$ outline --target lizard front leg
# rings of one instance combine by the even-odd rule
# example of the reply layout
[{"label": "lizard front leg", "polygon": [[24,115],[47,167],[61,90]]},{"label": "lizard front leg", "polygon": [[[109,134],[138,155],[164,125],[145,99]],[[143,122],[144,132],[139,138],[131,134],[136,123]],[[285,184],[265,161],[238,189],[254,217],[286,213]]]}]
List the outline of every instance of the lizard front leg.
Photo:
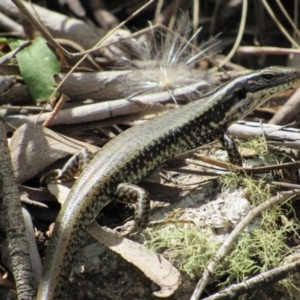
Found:
[{"label": "lizard front leg", "polygon": [[220,132],[219,136],[219,140],[224,148],[226,149],[230,163],[239,166],[243,166],[242,163],[242,159],[237,147],[237,146],[233,139],[228,135],[226,131],[222,132]]},{"label": "lizard front leg", "polygon": [[[122,183],[117,186],[115,193],[113,194],[113,198],[122,202],[131,203],[136,204],[135,209],[135,219],[137,226],[141,228],[145,228],[148,222],[149,217],[150,205],[150,200],[149,193],[142,188],[136,185],[128,183]],[[58,183],[72,180],[77,174],[82,172],[86,165],[91,161],[93,155],[88,149],[83,149],[71,157],[67,162],[62,169],[52,170],[45,174],[41,179],[41,183]]]}]

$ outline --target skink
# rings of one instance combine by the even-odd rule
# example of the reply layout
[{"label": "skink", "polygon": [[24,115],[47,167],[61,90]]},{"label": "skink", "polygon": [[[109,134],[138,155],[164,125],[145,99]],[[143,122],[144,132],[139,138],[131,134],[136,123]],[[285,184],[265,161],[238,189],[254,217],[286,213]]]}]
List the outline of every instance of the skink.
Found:
[{"label": "skink", "polygon": [[[102,208],[117,197],[141,200],[148,199],[147,193],[134,185],[164,161],[186,151],[190,150],[219,139],[228,150],[230,162],[241,164],[240,156],[236,154],[236,149],[226,133],[227,128],[236,121],[241,119],[276,93],[283,91],[300,83],[300,71],[292,68],[270,67],[237,78],[219,87],[202,98],[145,123],[127,130],[105,145],[90,162],[78,178],[58,216],[46,256],[43,273],[37,296],[37,300],[66,299],[65,290],[74,256],[89,226]],[[146,226],[142,213],[138,213],[136,220],[141,227]],[[148,208],[147,201],[142,202],[147,211]]]}]

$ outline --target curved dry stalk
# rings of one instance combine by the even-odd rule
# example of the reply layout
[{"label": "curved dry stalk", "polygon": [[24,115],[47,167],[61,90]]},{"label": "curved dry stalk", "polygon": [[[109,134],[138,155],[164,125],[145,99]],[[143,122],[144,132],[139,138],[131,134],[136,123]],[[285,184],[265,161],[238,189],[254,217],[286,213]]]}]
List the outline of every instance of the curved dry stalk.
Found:
[{"label": "curved dry stalk", "polygon": [[263,213],[266,210],[295,196],[300,196],[300,189],[296,189],[290,191],[278,193],[276,196],[254,208],[244,217],[230,234],[214,256],[206,268],[193,293],[190,300],[195,300],[199,299],[201,295],[213,274],[217,265],[219,264],[221,260],[225,258],[225,257],[233,246],[240,233],[257,217]]},{"label": "curved dry stalk", "polygon": [[285,29],[282,24],[281,24],[277,18],[266,0],[262,0],[264,6],[273,20],[284,35],[292,44],[294,47],[299,48],[300,48],[300,46],[289,34]]},{"label": "curved dry stalk", "polygon": [[72,57],[70,53],[64,49],[61,45],[56,42],[52,36],[45,27],[41,24],[39,20],[35,19],[27,8],[24,4],[22,0],[11,0],[22,12],[35,27],[39,29],[39,30],[49,43],[53,45],[54,47],[58,49],[66,55],[70,57]]},{"label": "curved dry stalk", "polygon": [[240,25],[238,35],[236,39],[235,43],[232,48],[228,55],[218,64],[218,68],[220,68],[223,66],[232,58],[240,44],[242,37],[244,32],[247,14],[248,0],[243,0],[242,8],[242,12]]},{"label": "curved dry stalk", "polygon": [[171,17],[169,22],[168,29],[172,31],[174,27],[176,20],[176,16],[179,9],[180,0],[175,0],[175,3],[173,5],[174,8],[173,9]]},{"label": "curved dry stalk", "polygon": [[[294,22],[290,17],[286,10],[282,4],[280,0],[276,0],[277,4],[288,21],[294,30],[294,31],[298,36],[299,38],[300,36],[300,32],[297,27],[297,26]],[[297,13],[297,11],[294,12]],[[297,2],[299,1],[294,1]]]},{"label": "curved dry stalk", "polygon": [[[297,29],[298,27],[298,25],[299,21],[298,23],[299,7],[299,3],[298,1],[294,1],[294,22],[293,22],[295,25]],[[293,37],[295,39],[296,39],[296,35],[294,30]]]},{"label": "curved dry stalk", "polygon": [[157,20],[159,15],[161,14],[161,12],[164,2],[164,0],[158,0],[158,2],[156,6],[156,9],[154,15],[154,20]]},{"label": "curved dry stalk", "polygon": [[[157,94],[143,95],[135,98],[130,101],[126,99],[121,99],[85,105],[84,106],[61,110],[59,114],[53,119],[51,124],[52,126],[62,124],[82,123],[102,120],[113,117],[123,115],[145,111],[146,108],[150,109],[157,105],[161,108],[161,103],[169,101],[171,96],[168,92],[162,92]],[[24,118],[11,120],[11,125],[18,127],[26,123],[34,123],[41,124],[47,120],[51,116],[52,112],[49,112],[40,114],[38,122],[35,122],[37,117],[36,115],[25,117]],[[175,90],[173,94],[176,98],[180,95],[186,96],[189,93],[191,93],[191,86],[188,86],[179,90]],[[194,86],[194,90],[197,90],[197,86]],[[201,85],[201,81],[199,85]]]},{"label": "curved dry stalk", "polygon": [[49,116],[42,125],[44,127],[48,127],[51,123],[52,121],[57,115],[61,110],[65,103],[65,102],[69,100],[68,96],[67,96],[64,94],[62,94],[59,100],[52,111]]},{"label": "curved dry stalk", "polygon": [[42,33],[46,40],[56,48],[58,49],[67,56],[72,58],[79,57],[84,55],[89,54],[100,49],[100,45],[112,34],[123,26],[130,20],[154,1],[155,0],[150,0],[140,8],[137,10],[130,16],[113,29],[106,34],[95,46],[88,50],[75,53],[72,53],[68,51],[55,41],[55,40],[45,27],[36,19],[35,19],[27,8],[24,4],[22,0],[11,0],[23,13],[36,28]]},{"label": "curved dry stalk", "polygon": [[[175,62],[179,62],[177,57],[183,54],[187,47],[191,47],[193,50],[197,49],[196,55],[186,62],[187,66],[194,63],[202,57],[207,57],[206,52],[210,50],[210,48],[216,44],[209,42],[209,46],[202,51],[198,49],[192,45],[192,40],[187,41],[179,35],[167,29],[169,33],[170,32],[175,35],[175,39],[178,39],[180,42],[184,40],[186,45],[176,50],[175,54]],[[169,75],[173,74],[172,70],[167,74],[163,65],[163,72],[164,70],[163,79],[161,75],[154,83],[146,77],[146,82],[150,82],[151,87],[153,87],[153,84],[157,86],[168,84],[167,89],[172,96],[173,94],[173,89],[179,87],[178,83],[179,79],[175,82],[175,86],[172,82],[172,79],[177,76],[173,76],[170,81]],[[103,42],[113,33],[142,10],[146,6],[150,4],[154,0],[150,0],[148,3],[135,12],[128,18],[111,31],[105,36],[92,48],[88,50],[90,54],[90,52],[104,47],[108,47],[117,42],[113,42],[109,44],[103,45]],[[58,85],[50,97],[50,100],[58,90],[65,82],[70,75],[77,67],[87,56],[86,51],[84,51],[76,54],[84,55],[73,67],[62,81]],[[33,24],[37,25],[42,31],[41,26],[42,26],[36,19]],[[28,12],[27,16],[30,16],[30,20],[34,19],[33,16],[31,16],[29,11],[22,7],[22,11],[24,9]],[[130,35],[128,38],[132,39],[134,35]],[[19,4],[19,0],[15,0],[13,1]],[[180,77],[181,79],[186,77],[185,75]],[[170,87],[172,83],[175,87]],[[149,29],[153,30],[154,26]],[[163,25],[159,27],[165,28]],[[153,77],[153,73],[149,76]],[[140,32],[136,34],[141,34],[141,30]],[[132,94],[135,95],[136,91]],[[50,37],[47,34],[46,37]],[[164,78],[167,76],[168,74],[168,78]],[[187,83],[184,81],[184,85]],[[173,101],[175,99],[173,95]],[[193,35],[192,39],[195,37]],[[65,54],[67,52],[63,51]],[[36,119],[38,120],[40,116]],[[126,39],[121,40],[127,40]],[[43,113],[43,111],[40,112]]]},{"label": "curved dry stalk", "polygon": [[210,26],[210,36],[214,35],[213,34],[214,29],[215,25],[216,18],[221,2],[220,0],[217,0],[215,3],[212,15],[212,20]]},{"label": "curved dry stalk", "polygon": [[[111,35],[124,25],[141,11],[147,6],[153,2],[155,0],[149,0],[148,2],[139,9],[137,10],[130,16],[125,20],[122,22],[107,34],[94,46],[91,50],[99,48],[100,45]],[[76,68],[84,61],[89,54],[90,53],[86,53],[71,69],[67,74],[65,78],[61,81],[55,89],[52,94],[49,98],[54,98],[55,94],[57,93],[59,89],[64,83],[67,79],[71,73],[73,73]],[[41,111],[40,115],[44,112],[42,111]],[[46,107],[47,104],[46,103],[44,107]],[[15,1],[20,1],[18,0],[12,0]],[[37,120],[37,122],[39,118],[38,116]]]},{"label": "curved dry stalk", "polygon": [[279,281],[284,279],[288,276],[300,271],[300,260],[286,264],[260,274],[242,282],[237,284],[233,284],[229,287],[215,294],[203,299],[206,300],[227,300],[235,298],[244,294],[253,292],[259,290],[257,289],[262,289],[268,285],[273,284]]}]

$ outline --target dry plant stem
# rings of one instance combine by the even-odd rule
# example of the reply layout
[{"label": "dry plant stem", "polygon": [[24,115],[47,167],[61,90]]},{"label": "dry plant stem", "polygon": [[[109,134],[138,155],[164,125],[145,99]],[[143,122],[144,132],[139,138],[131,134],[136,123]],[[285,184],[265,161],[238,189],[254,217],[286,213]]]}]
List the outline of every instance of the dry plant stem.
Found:
[{"label": "dry plant stem", "polygon": [[[299,3],[298,1],[294,1],[294,21],[293,23],[297,29],[298,27],[298,19],[299,11],[298,13],[299,7]],[[296,38],[296,31],[294,28],[293,37],[295,40]]]},{"label": "dry plant stem", "polygon": [[[84,52],[85,50],[82,46],[73,41],[69,39],[61,38],[56,38],[55,41],[60,44],[64,46],[69,47],[76,50],[76,51],[80,52]],[[95,71],[97,70],[99,71],[103,71],[103,69],[100,65],[95,62],[94,58],[90,55],[88,55],[87,58],[88,62],[93,66]],[[59,52],[58,54],[60,54]]]},{"label": "dry plant stem", "polygon": [[[109,36],[117,30],[147,6],[151,4],[154,0],[149,0],[149,1],[120,24],[112,30],[99,42],[99,38],[105,34],[102,31],[99,33],[92,29],[83,22],[79,20],[70,18],[70,19],[65,16],[45,9],[38,6],[33,5],[43,23],[48,23],[48,27],[49,31],[53,32],[54,36],[60,36],[58,37],[72,40],[86,49],[91,48],[91,49],[75,53],[71,53],[59,46],[60,50],[68,57],[80,57],[86,54],[90,54],[102,48],[115,44],[115,42],[101,46],[95,47],[95,43],[101,43]],[[0,0],[0,11],[4,10],[7,14],[11,14],[17,17],[19,13],[14,5],[12,5],[10,0]],[[20,5],[20,10],[24,11],[27,10],[26,5],[30,11],[26,15],[30,20],[35,19],[31,14],[31,6],[19,0],[15,0],[16,4]],[[48,34],[49,35],[44,36],[50,44],[57,45],[57,43],[52,36]],[[41,32],[48,31],[39,23],[33,21],[34,23]],[[136,34],[133,34],[130,38],[142,32],[143,30]],[[24,4],[25,8],[23,10]]]},{"label": "dry plant stem", "polygon": [[203,299],[208,300],[225,300],[232,299],[239,296],[244,294],[253,292],[259,289],[265,288],[265,287],[284,279],[289,276],[295,273],[300,271],[300,260],[290,263],[284,265],[273,269],[269,271],[265,272],[253,277],[250,279],[245,281],[238,284],[233,284],[229,287],[215,294]]},{"label": "dry plant stem", "polygon": [[[133,113],[137,113],[145,110],[146,105],[141,105],[125,99],[120,99],[122,100],[118,100],[87,105],[74,108],[61,110],[59,114],[52,120],[51,125],[69,124],[90,122],[94,121],[107,119],[116,116],[129,114]],[[11,125],[15,127],[19,127],[26,123],[31,123],[42,124],[50,117],[51,113],[41,113],[37,122],[37,115],[27,117],[20,119],[13,119],[7,118]]]},{"label": "dry plant stem", "polygon": [[[212,176],[218,177],[222,174],[220,174],[220,170],[218,171],[201,171],[189,169],[175,168],[168,167],[164,169],[167,171],[180,173],[192,175],[191,174],[202,176],[209,176],[214,177]],[[177,185],[181,187],[190,185],[194,185],[199,184],[196,182],[197,183],[179,185],[179,183],[175,182],[176,184]],[[168,180],[174,183],[174,180]],[[204,166],[204,167],[209,169],[209,167]],[[224,172],[226,171],[228,170],[224,170]],[[200,183],[202,182],[198,182]]]},{"label": "dry plant stem", "polygon": [[215,1],[214,9],[212,14],[210,28],[209,33],[210,31],[210,36],[213,36],[213,34],[215,26],[215,22],[217,19],[217,15],[221,2],[222,1],[219,0]]},{"label": "dry plant stem", "polygon": [[154,20],[157,20],[158,19],[160,14],[161,14],[161,12],[164,2],[164,0],[158,0],[158,2],[156,6],[156,8],[154,16]]},{"label": "dry plant stem", "polygon": [[[260,167],[246,168],[245,168],[227,163],[222,162],[211,158],[207,156],[201,155],[195,153],[194,156],[198,159],[206,163],[211,164],[215,166],[217,166],[226,170],[233,171],[242,171],[248,174],[251,173],[255,173],[259,172],[259,173],[263,172],[267,172],[273,170],[290,169],[300,169],[300,163],[299,161],[287,163],[285,163],[278,165],[272,165]],[[197,165],[201,165],[202,164],[198,164],[194,161],[188,160],[187,161]]]},{"label": "dry plant stem", "polygon": [[[258,167],[246,168],[219,161],[213,159],[207,156],[196,154],[194,154],[195,157],[200,160],[206,163],[207,163],[223,168],[226,170],[235,171],[242,171],[248,173],[262,172],[266,172],[272,170],[279,170],[284,168],[291,169],[300,169],[300,162],[293,162],[285,163],[278,165],[271,165]],[[193,161],[189,160],[186,161],[199,165],[200,165]]]},{"label": "dry plant stem", "polygon": [[252,54],[256,55],[259,54],[278,55],[279,55],[300,54],[300,50],[298,49],[287,48],[271,47],[264,47],[246,46],[242,46],[237,49],[237,55],[247,55]]},{"label": "dry plant stem", "polygon": [[264,211],[293,197],[300,196],[300,189],[296,189],[290,191],[278,193],[276,196],[254,208],[241,220],[235,228],[230,234],[209,263],[195,289],[191,298],[191,300],[198,300],[205,288],[213,274],[216,267],[222,259],[224,259],[234,245],[235,242],[239,235],[245,228],[248,225],[257,217],[263,213]]},{"label": "dry plant stem", "polygon": [[0,65],[4,63],[8,60],[12,58],[20,51],[24,48],[28,46],[28,45],[32,43],[30,41],[26,41],[28,42],[25,42],[21,45],[19,46],[15,49],[9,52],[0,58]]},{"label": "dry plant stem", "polygon": [[169,23],[168,28],[171,32],[173,30],[176,20],[177,15],[179,8],[179,7],[181,0],[176,0],[171,4],[173,7],[172,13]]},{"label": "dry plant stem", "polygon": [[40,21],[34,18],[24,4],[22,0],[11,0],[23,13],[31,22],[36,28],[38,28],[45,38],[55,47],[61,51],[66,54],[64,48],[59,45],[52,37],[50,33],[44,27],[40,22]]},{"label": "dry plant stem", "polygon": [[272,181],[266,180],[266,183],[283,188],[290,189],[299,189],[300,187],[300,185],[299,184],[295,184],[283,182],[277,181]]},{"label": "dry plant stem", "polygon": [[[199,17],[200,13],[199,8],[200,1],[196,0],[194,0],[193,3],[193,22],[192,20],[193,31],[194,35],[198,29],[199,25]],[[194,39],[193,42],[193,44],[196,48],[197,46],[197,39]]]},{"label": "dry plant stem", "polygon": [[33,5],[43,23],[47,25],[47,29],[37,20],[33,16],[34,12],[30,4],[20,0],[0,0],[0,10],[1,10],[10,15],[19,16],[20,14],[11,3],[12,1],[43,35],[49,43],[66,55],[70,57],[81,56],[84,54],[72,54],[67,51],[56,42],[53,37],[67,38],[73,40],[84,48],[87,49],[93,46],[98,41],[100,37],[104,35],[104,31],[99,29],[98,31],[94,30],[82,21],[73,18],[69,18],[64,15],[47,10],[37,5]]},{"label": "dry plant stem", "polygon": [[[218,177],[221,175],[219,169],[218,172],[206,171],[201,171],[188,169],[174,168],[168,168],[170,167],[164,169],[168,171],[175,172],[189,174],[193,174],[203,176],[213,176]],[[277,181],[275,181],[265,180],[266,183],[272,185],[287,189],[299,189],[300,185],[299,184],[295,184]],[[187,184],[181,185],[182,189],[185,186],[200,184],[204,182],[199,181],[201,182],[195,182],[191,184]],[[202,166],[208,169],[210,169],[210,167],[204,166]],[[228,170],[224,170],[224,174],[226,171]],[[261,176],[260,178],[257,179],[261,179]]]},{"label": "dry plant stem", "polygon": [[[107,34],[90,50],[92,50],[97,48],[111,35],[124,25],[146,7],[154,1],[155,0],[150,0],[145,4],[144,4],[141,8],[137,10],[130,16]],[[64,83],[67,79],[71,73],[73,73],[76,68],[81,64],[81,62],[85,60],[89,54],[90,53],[86,53],[71,69],[66,76],[58,85],[50,97],[50,99],[53,98],[59,89]],[[37,119],[38,122],[40,115]],[[41,111],[40,116],[42,113]]]},{"label": "dry plant stem", "polygon": [[[287,128],[283,130],[281,126],[279,126],[268,124],[264,124],[263,129],[264,133],[270,144],[277,145],[299,150],[300,148],[300,135],[299,130],[295,129],[289,129]],[[251,125],[247,125],[235,124],[231,126],[228,131],[232,136],[243,140],[251,138],[262,137],[262,132],[258,123],[252,123]]]},{"label": "dry plant stem", "polygon": [[300,88],[296,90],[296,91],[289,99],[277,112],[272,118],[269,122],[269,124],[273,124],[282,125],[291,123],[294,119],[298,116],[300,107]]},{"label": "dry plant stem", "polygon": [[240,44],[242,37],[244,32],[246,19],[247,15],[247,12],[248,0],[243,0],[242,9],[242,13],[240,25],[238,35],[237,37],[234,45],[230,52],[220,64],[218,64],[218,68],[220,68],[223,66],[232,58]]},{"label": "dry plant stem", "polygon": [[195,153],[194,156],[194,157],[203,162],[216,166],[220,168],[222,168],[226,170],[235,171],[239,171],[244,170],[246,169],[239,166],[236,166],[229,163],[225,163],[211,158],[208,156],[200,155]]},{"label": "dry plant stem", "polygon": [[48,127],[52,121],[57,115],[64,105],[67,100],[69,100],[69,98],[64,94],[62,94],[60,98],[52,112],[51,112],[49,116],[41,126]]},{"label": "dry plant stem", "polygon": [[[224,170],[240,172],[240,174],[247,174],[264,173],[272,170],[289,169],[300,169],[300,162],[285,163],[278,165],[271,165],[259,167],[248,168],[244,168],[227,163],[222,162],[218,161],[206,156],[195,154],[194,155],[196,158],[204,162],[224,169]],[[265,180],[267,183],[285,188],[292,189],[299,189],[300,185],[283,182]],[[194,170],[176,169],[177,172],[193,174],[202,175],[213,176],[211,172],[206,172]],[[193,160],[188,160],[186,161],[193,164],[202,166],[202,167],[210,169],[209,167],[201,165]],[[218,173],[213,174],[216,176],[220,176],[220,169],[218,169]],[[173,169],[168,168],[169,171]]]},{"label": "dry plant stem", "polygon": [[[162,92],[160,93],[140,96],[136,97],[131,100],[123,99],[92,104],[87,105],[74,108],[61,110],[54,120],[52,120],[51,125],[67,124],[91,122],[94,121],[101,120],[117,116],[140,112],[144,111],[148,108],[153,109],[154,105],[162,106],[160,104],[171,100],[171,95],[167,92]],[[50,113],[43,113],[39,115],[38,121],[36,121],[37,115],[17,119],[13,118],[14,119],[6,118],[14,127],[18,127],[26,123],[32,123],[41,124],[49,118]],[[172,93],[176,97],[187,95],[190,91],[190,86],[180,89],[180,91],[176,90]]]},{"label": "dry plant stem", "polygon": [[[78,72],[72,73],[64,84],[59,90],[60,93],[66,94],[73,100],[81,100],[92,99],[95,101],[111,100],[124,98],[137,91],[136,87],[129,85],[136,81],[137,83],[139,71],[135,76],[133,71],[110,71],[108,72],[100,72],[84,73]],[[12,85],[12,88],[8,89],[11,83],[5,86],[7,86],[5,94],[0,94],[0,104],[4,104],[13,103],[18,106],[16,99],[26,99],[29,103],[32,99],[25,85],[17,84],[19,85]],[[222,73],[210,75],[211,81],[214,86],[216,82],[223,82],[244,74],[249,73],[249,71],[245,70],[237,72],[235,71],[230,71],[226,74]],[[207,89],[207,84],[201,85],[200,81],[194,88],[201,92]],[[2,86],[1,83],[10,79],[10,82],[14,80],[13,76],[0,78],[0,90]],[[67,74],[59,74],[57,77],[57,81],[62,80]],[[196,73],[192,73],[197,76],[197,70],[191,70]],[[170,95],[168,99],[171,101]]]},{"label": "dry plant stem", "polygon": [[[235,64],[235,63],[230,62],[226,62],[224,66],[225,67],[232,71],[227,71],[227,72],[223,74],[227,74],[229,72],[231,73],[236,72],[251,72],[251,71],[240,65]],[[218,56],[214,57],[214,60],[217,64],[222,61],[224,56],[220,55],[216,55]],[[213,68],[212,71],[214,70]]]},{"label": "dry plant stem", "polygon": [[[289,22],[292,27],[293,27],[294,33],[300,37],[300,32],[297,27],[297,26],[293,21],[288,14],[286,10],[280,1],[281,0],[276,0],[277,4],[286,18]],[[295,1],[293,2],[297,2],[299,1]]]},{"label": "dry plant stem", "polygon": [[[83,40],[79,42],[79,41],[74,40],[85,48],[92,48],[89,50],[78,53],[71,53],[59,45],[49,33],[43,26],[43,25],[34,18],[31,13],[26,7],[22,0],[11,0],[26,16],[36,27],[37,29],[41,31],[44,37],[55,47],[59,49],[66,55],[70,57],[76,57],[86,55],[96,51],[100,49],[100,44],[116,31],[123,26],[130,20],[146,7],[151,4],[155,0],[150,0],[139,9],[136,11],[124,21],[122,22],[112,30],[110,31],[99,41],[99,34],[95,35],[97,33],[93,30],[84,23],[83,24],[88,27],[82,30],[82,36]],[[89,38],[87,35],[90,31],[94,33],[95,36]],[[86,40],[88,40],[90,44],[86,45]],[[80,20],[71,19],[77,22]],[[4,4],[3,10],[5,6]],[[1,3],[0,6],[1,9]],[[9,0],[4,0],[7,1]],[[39,11],[38,12],[40,15]]]},{"label": "dry plant stem", "polygon": [[291,37],[282,25],[276,17],[274,13],[266,0],[260,0],[263,2],[264,6],[273,20],[277,25],[278,27],[284,35],[291,43],[294,47],[299,49],[300,47],[298,43]]},{"label": "dry plant stem", "polygon": [[[1,108],[4,109],[16,110],[18,111],[24,109],[37,111],[41,111],[42,109],[42,107],[32,106],[15,106],[5,105],[1,105]],[[51,111],[50,107],[49,109],[47,109],[45,110]]]},{"label": "dry plant stem", "polygon": [[18,298],[20,300],[27,300],[34,299],[36,294],[30,259],[29,248],[26,238],[26,233],[19,196],[19,191],[13,174],[9,149],[7,143],[5,124],[1,121],[0,124],[0,131],[1,143],[0,147],[1,151],[0,156],[0,177],[2,192],[2,197],[1,202],[3,218],[5,222],[6,235],[8,242],[8,246],[12,265],[13,273],[16,283]]}]

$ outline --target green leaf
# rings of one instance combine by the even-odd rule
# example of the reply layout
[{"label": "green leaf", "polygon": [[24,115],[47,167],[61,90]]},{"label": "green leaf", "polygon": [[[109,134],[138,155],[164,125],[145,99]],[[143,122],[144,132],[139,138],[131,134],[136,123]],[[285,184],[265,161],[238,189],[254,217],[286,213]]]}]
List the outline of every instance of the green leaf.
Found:
[{"label": "green leaf", "polygon": [[[15,55],[17,59],[19,66],[20,72],[31,95],[37,101],[47,99],[49,99],[54,90],[56,83],[54,79],[53,80],[53,75],[58,73],[60,69],[59,64],[54,54],[48,47],[44,39],[39,37],[33,41],[31,45],[25,48]],[[14,49],[21,45],[21,44],[25,42],[20,40],[10,41],[11,48]]]}]

